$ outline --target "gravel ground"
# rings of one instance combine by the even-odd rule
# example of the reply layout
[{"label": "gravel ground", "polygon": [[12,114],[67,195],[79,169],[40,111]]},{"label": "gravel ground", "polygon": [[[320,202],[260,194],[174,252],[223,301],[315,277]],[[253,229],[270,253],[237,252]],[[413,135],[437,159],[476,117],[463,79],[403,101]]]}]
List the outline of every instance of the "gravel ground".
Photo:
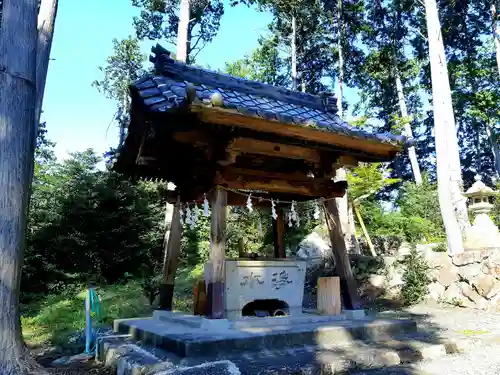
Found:
[{"label": "gravel ground", "polygon": [[407,308],[402,311],[387,311],[378,314],[383,317],[395,317],[415,319],[420,325],[421,329],[428,329],[445,330],[457,332],[469,332],[470,334],[491,333],[495,333],[500,334],[500,313],[475,310],[456,307],[449,305],[433,303],[427,303]]},{"label": "gravel ground", "polygon": [[438,359],[430,361],[424,361],[412,366],[421,371],[434,375],[500,375],[500,364],[499,347],[494,347],[482,348],[477,348],[465,355],[458,355],[448,356]]},{"label": "gravel ground", "polygon": [[[492,335],[500,335],[500,313],[474,310],[439,304],[422,304],[400,311],[389,311],[380,313],[380,316],[391,317],[409,318],[416,319],[419,323],[419,329],[423,331],[446,331],[461,334],[479,339]],[[447,356],[438,359],[419,362],[400,371],[388,372],[386,374],[417,375],[423,374],[434,375],[500,375],[500,345],[493,346],[483,345],[473,349],[467,354]]]}]

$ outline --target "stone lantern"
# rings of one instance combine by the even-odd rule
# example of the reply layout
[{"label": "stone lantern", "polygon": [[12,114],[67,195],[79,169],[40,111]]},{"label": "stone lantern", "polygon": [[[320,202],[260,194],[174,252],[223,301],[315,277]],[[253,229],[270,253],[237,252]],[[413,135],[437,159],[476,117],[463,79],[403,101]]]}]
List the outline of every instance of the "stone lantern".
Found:
[{"label": "stone lantern", "polygon": [[473,224],[466,232],[465,237],[464,250],[483,250],[500,247],[500,234],[498,229],[489,216],[493,206],[491,202],[491,198],[496,195],[495,191],[484,184],[481,180],[480,176],[476,175],[475,182],[463,195],[469,199],[469,212],[475,216]]}]

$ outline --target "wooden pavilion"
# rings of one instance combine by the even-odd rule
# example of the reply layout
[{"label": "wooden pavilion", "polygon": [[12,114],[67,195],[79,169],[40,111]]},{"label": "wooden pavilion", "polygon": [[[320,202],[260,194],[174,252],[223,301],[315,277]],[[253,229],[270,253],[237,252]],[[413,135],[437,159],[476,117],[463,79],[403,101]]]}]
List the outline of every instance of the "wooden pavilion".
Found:
[{"label": "wooden pavilion", "polygon": [[[207,194],[212,209],[211,258],[213,269],[208,285],[208,317],[222,318],[223,281],[226,205],[245,205],[245,196],[237,192],[252,192],[253,197],[266,197],[261,203],[270,206],[269,199],[279,202],[325,199],[325,210],[337,271],[341,281],[342,298],[347,309],[355,309],[360,306],[335,203],[331,198],[343,196],[347,187],[346,181],[333,181],[337,169],[344,166],[355,166],[359,162],[382,162],[392,160],[407,144],[405,137],[388,134],[373,134],[345,123],[336,114],[335,98],[327,94],[317,96],[238,78],[188,65],[175,61],[167,50],[158,45],[152,49],[150,61],[154,63],[155,72],[146,75],[131,85],[131,119],[124,143],[120,147],[114,165],[114,169],[131,177],[174,182],[177,190],[167,199],[175,205],[167,250],[167,271],[160,297],[162,309],[171,309],[175,276],[180,250],[181,223],[180,210],[181,202],[203,202]],[[277,204],[278,214],[275,223],[275,258],[285,257],[283,212]]]}]

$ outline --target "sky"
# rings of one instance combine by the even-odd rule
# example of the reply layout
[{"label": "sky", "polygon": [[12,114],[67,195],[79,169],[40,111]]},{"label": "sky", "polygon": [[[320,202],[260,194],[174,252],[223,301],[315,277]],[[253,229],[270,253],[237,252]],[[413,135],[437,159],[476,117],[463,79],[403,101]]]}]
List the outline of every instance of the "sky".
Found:
[{"label": "sky", "polygon": [[[46,121],[49,138],[56,143],[55,151],[57,158],[66,158],[69,152],[80,151],[92,148],[99,153],[103,153],[111,147],[116,147],[118,142],[118,134],[116,125],[113,121],[116,105],[114,101],[107,99],[92,86],[92,82],[103,78],[98,66],[104,66],[107,57],[112,53],[112,38],[122,39],[134,34],[133,17],[139,14],[139,9],[133,7],[130,0],[88,0],[84,1],[60,0],[56,22],[43,106],[42,121]],[[213,69],[223,68],[225,62],[230,62],[243,57],[257,47],[258,36],[264,32],[267,25],[271,20],[271,15],[241,6],[233,8],[227,6],[218,35],[198,56],[196,63],[203,66],[209,66]],[[145,54],[149,54],[150,49],[157,41],[142,42],[141,48]]]}]

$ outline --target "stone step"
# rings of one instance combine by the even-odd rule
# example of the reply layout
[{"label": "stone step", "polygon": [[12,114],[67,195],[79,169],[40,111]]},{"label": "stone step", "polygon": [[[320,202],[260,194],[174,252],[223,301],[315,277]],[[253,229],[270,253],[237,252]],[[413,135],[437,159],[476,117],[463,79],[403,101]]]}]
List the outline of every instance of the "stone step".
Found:
[{"label": "stone step", "polygon": [[351,321],[347,320],[324,323],[314,323],[295,325],[241,329],[215,330],[190,329],[184,325],[168,324],[159,320],[151,319],[128,319],[115,321],[115,331],[131,335],[133,339],[138,340],[173,353],[180,357],[212,357],[236,355],[242,352],[257,352],[264,349],[271,350],[307,346],[322,348],[334,346],[347,346],[358,340],[374,342],[384,342],[390,340],[399,335],[414,334],[418,331],[415,322],[407,320],[372,319]]},{"label": "stone step", "polygon": [[[408,372],[411,367],[400,366],[402,362],[409,363],[423,359],[437,358],[448,353],[437,346],[446,344],[426,343],[427,337],[421,337],[416,334],[395,339],[386,345],[356,340],[347,345],[333,345],[328,348],[319,348],[311,346],[305,346],[276,350],[262,350],[258,352],[243,352],[238,355],[221,356],[211,358],[203,357],[180,358],[156,348],[143,346],[139,347],[127,341],[108,343],[103,339],[103,348],[98,352],[103,353],[102,359],[109,366],[116,366],[118,375],[128,375],[143,374],[152,375],[161,373],[175,375],[179,374],[190,375],[201,374],[256,375],[295,375],[316,374],[321,375],[344,374],[361,375],[365,373],[374,375],[380,373],[414,375],[421,374],[417,372]],[[377,368],[388,372],[375,372]],[[409,355],[410,348],[414,355]]]}]

